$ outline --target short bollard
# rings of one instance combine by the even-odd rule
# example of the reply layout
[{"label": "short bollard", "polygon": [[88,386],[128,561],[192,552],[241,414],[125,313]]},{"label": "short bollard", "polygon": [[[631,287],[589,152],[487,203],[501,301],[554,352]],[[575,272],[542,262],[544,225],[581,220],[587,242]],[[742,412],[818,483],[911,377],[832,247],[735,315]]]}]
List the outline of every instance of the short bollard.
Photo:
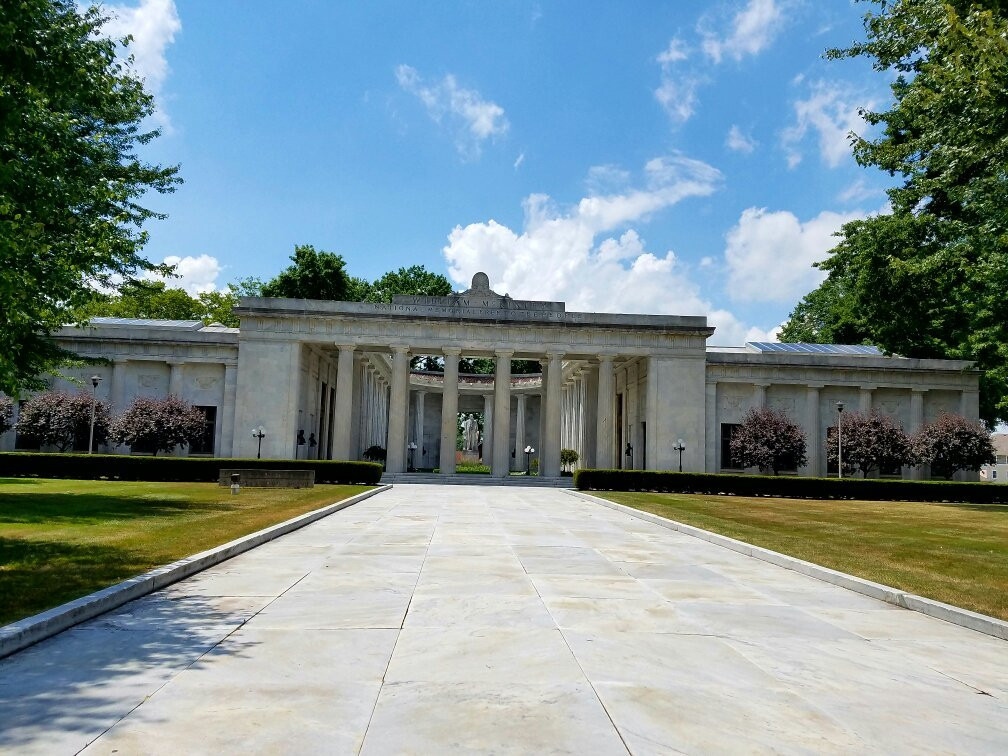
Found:
[{"label": "short bollard", "polygon": [[232,473],[230,477],[231,477],[231,491],[232,495],[237,495],[240,490],[240,473]]}]

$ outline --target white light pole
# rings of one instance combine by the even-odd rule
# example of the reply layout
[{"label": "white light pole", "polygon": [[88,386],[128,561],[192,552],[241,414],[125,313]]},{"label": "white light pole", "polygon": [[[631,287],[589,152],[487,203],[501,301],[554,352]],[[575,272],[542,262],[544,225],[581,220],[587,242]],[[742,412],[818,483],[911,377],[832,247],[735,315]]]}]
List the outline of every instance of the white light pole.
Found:
[{"label": "white light pole", "polygon": [[93,454],[93,446],[94,428],[96,413],[96,391],[99,384],[102,379],[97,375],[92,375],[91,380],[93,388],[91,410],[88,454]]},{"label": "white light pole", "polygon": [[838,434],[838,478],[842,480],[842,413],[844,410],[844,402],[838,401],[836,404],[838,415],[837,436]]},{"label": "white light pole", "polygon": [[261,459],[261,447],[262,439],[266,434],[262,425],[260,425],[253,429],[251,434],[253,438],[257,438],[258,442],[257,459]]},{"label": "white light pole", "polygon": [[679,438],[676,443],[673,447],[673,450],[679,451],[679,472],[682,473],[682,454],[686,447],[683,439]]}]

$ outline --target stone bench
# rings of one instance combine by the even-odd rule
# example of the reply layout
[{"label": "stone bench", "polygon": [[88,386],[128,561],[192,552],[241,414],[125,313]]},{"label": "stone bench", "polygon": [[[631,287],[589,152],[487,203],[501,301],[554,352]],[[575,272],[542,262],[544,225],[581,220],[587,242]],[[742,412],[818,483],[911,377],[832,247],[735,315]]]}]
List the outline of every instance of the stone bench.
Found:
[{"label": "stone bench", "polygon": [[230,486],[232,481],[232,474],[239,474],[239,485],[243,487],[286,488],[313,488],[315,481],[315,470],[237,469],[221,469],[219,473],[219,486]]}]

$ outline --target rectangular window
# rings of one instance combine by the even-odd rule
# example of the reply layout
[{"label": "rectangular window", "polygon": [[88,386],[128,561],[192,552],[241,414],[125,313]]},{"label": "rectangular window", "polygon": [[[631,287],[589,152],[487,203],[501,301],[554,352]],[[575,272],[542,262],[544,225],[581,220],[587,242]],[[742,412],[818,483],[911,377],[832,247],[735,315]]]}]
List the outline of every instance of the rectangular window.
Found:
[{"label": "rectangular window", "polygon": [[740,426],[737,424],[721,423],[721,469],[738,470],[743,469],[741,464],[731,452],[731,441],[734,434]]},{"label": "rectangular window", "polygon": [[203,433],[199,439],[191,444],[189,450],[190,455],[202,455],[213,456],[215,448],[216,422],[217,406],[195,406],[193,407],[203,413],[204,417]]},{"label": "rectangular window", "polygon": [[996,480],[997,478],[997,470],[992,470],[992,479]]},{"label": "rectangular window", "polygon": [[1008,464],[1008,455],[996,455],[996,460],[997,464]]},{"label": "rectangular window", "polygon": [[[40,442],[36,437],[26,434],[16,433],[15,438],[15,450],[24,451],[38,451],[40,448]],[[20,400],[18,405],[19,407],[19,418],[20,412],[27,400]]]}]

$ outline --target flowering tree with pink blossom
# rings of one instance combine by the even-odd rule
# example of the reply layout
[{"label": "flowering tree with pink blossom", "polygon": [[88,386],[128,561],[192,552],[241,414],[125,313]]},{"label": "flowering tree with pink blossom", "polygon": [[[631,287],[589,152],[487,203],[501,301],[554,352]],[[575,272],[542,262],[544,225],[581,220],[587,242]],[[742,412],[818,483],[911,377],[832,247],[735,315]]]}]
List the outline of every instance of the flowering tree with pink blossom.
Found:
[{"label": "flowering tree with pink blossom", "polygon": [[109,403],[94,399],[91,393],[83,392],[75,394],[59,391],[50,391],[38,394],[30,398],[22,405],[16,427],[17,433],[35,440],[42,446],[54,446],[63,452],[76,446],[87,447],[90,430],[92,405],[94,401],[94,442],[96,446],[107,441],[111,424],[111,412]]},{"label": "flowering tree with pink blossom", "polygon": [[8,397],[0,396],[0,434],[7,432],[13,427],[13,401]]},{"label": "flowering tree with pink blossom", "polygon": [[137,450],[150,451],[155,457],[158,452],[170,452],[178,446],[186,446],[200,439],[204,431],[205,415],[173,394],[163,399],[139,397],[113,422],[111,436],[116,445],[125,444]]},{"label": "flowering tree with pink blossom", "polygon": [[969,420],[959,415],[943,412],[934,422],[923,425],[913,438],[912,443],[919,462],[929,464],[933,475],[950,478],[959,470],[979,470],[982,465],[994,463],[995,455],[990,432],[982,422]]},{"label": "flowering tree with pink blossom", "polygon": [[804,431],[783,412],[767,408],[752,408],[745,415],[742,422],[732,435],[731,444],[732,456],[744,467],[759,467],[762,471],[771,470],[775,476],[782,470],[794,470],[807,463],[807,451]]},{"label": "flowering tree with pink blossom", "polygon": [[[845,474],[859,468],[865,478],[874,470],[885,472],[895,470],[915,463],[915,456],[910,439],[901,425],[894,418],[874,411],[867,415],[855,411],[842,414],[842,452]],[[834,465],[838,460],[838,439],[836,427],[830,427],[827,433],[827,459]]]}]

